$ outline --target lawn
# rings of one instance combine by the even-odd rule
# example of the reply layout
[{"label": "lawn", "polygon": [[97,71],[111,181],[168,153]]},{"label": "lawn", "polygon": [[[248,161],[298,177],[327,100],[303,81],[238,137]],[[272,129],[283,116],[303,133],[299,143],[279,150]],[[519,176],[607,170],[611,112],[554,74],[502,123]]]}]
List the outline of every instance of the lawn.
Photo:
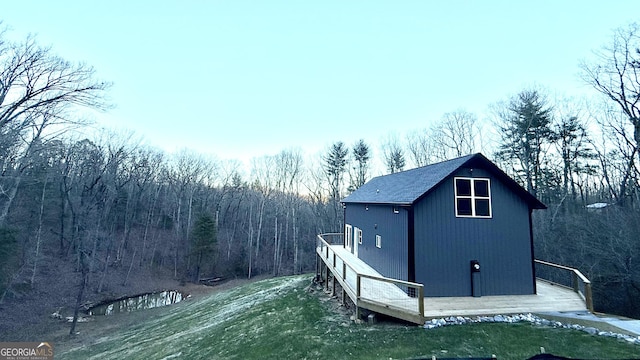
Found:
[{"label": "lawn", "polygon": [[56,359],[255,359],[395,359],[443,357],[490,357],[495,354],[499,359],[525,359],[539,353],[542,346],[549,353],[568,357],[593,359],[600,358],[619,359],[640,357],[640,347],[616,339],[594,336],[579,331],[539,327],[528,323],[510,324],[486,323],[447,327],[429,330],[413,325],[384,322],[373,324],[355,324],[342,312],[335,312],[336,302],[322,292],[308,290],[312,276],[305,275],[265,280],[153,311],[153,317],[137,324],[95,337],[90,343],[73,348],[63,348],[61,353],[56,353]]}]

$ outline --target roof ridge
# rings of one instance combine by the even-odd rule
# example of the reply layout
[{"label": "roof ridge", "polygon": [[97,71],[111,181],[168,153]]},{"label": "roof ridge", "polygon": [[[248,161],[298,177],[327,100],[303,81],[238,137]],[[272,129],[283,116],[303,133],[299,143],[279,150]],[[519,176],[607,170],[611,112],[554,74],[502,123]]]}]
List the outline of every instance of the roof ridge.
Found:
[{"label": "roof ridge", "polygon": [[389,204],[404,205],[411,205],[424,196],[448,178],[456,171],[467,164],[486,164],[487,170],[493,173],[499,178],[506,182],[508,186],[516,191],[534,208],[546,208],[544,205],[481,153],[474,153],[408,170],[374,177],[341,201],[347,203]]}]

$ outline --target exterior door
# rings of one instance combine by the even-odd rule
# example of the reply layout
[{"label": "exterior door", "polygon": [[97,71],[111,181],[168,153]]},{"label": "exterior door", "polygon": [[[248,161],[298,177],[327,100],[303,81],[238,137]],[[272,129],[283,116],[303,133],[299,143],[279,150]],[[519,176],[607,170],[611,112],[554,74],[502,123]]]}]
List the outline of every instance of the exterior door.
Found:
[{"label": "exterior door", "polygon": [[352,226],[349,224],[345,224],[344,247],[351,252],[352,246],[352,237],[353,239]]}]

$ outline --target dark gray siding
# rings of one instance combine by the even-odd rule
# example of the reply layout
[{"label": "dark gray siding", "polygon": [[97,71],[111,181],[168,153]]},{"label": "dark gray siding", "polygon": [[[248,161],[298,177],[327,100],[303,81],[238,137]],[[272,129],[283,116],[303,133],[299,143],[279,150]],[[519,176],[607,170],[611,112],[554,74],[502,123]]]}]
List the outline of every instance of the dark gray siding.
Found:
[{"label": "dark gray siding", "polygon": [[[356,242],[355,233],[355,227],[360,228],[363,233],[363,243],[358,245],[358,257],[375,269],[384,276],[403,280],[407,280],[408,258],[407,246],[408,242],[407,228],[408,213],[406,208],[397,207],[399,213],[394,213],[393,206],[356,204],[346,204],[345,213],[345,222],[354,227],[354,242]],[[375,245],[375,235],[382,235],[382,247],[378,249]]]},{"label": "dark gray siding", "polygon": [[[503,184],[481,169],[473,169],[473,177],[491,178],[491,191],[492,219],[472,218],[456,218],[454,207],[453,176],[448,179],[415,205],[415,253],[416,281],[425,285],[425,296],[471,296],[470,260],[478,260],[481,265],[481,273],[482,295],[534,294],[534,286],[529,225],[529,210],[527,204]],[[459,169],[454,176],[472,177],[468,169]]]}]

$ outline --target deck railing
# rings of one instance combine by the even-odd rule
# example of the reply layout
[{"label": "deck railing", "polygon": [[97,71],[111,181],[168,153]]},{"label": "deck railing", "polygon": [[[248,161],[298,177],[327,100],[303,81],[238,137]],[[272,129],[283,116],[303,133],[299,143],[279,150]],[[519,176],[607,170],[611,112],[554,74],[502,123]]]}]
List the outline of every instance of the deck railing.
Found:
[{"label": "deck railing", "polygon": [[[563,274],[558,277],[550,277],[550,279],[540,278],[551,283],[572,289],[575,292],[580,295],[585,302],[588,310],[592,313],[594,311],[592,293],[591,281],[577,269],[549,262],[535,259],[535,263],[545,266],[551,269],[559,270]],[[570,285],[566,283],[570,281]]]},{"label": "deck railing", "polygon": [[330,233],[317,235],[317,252],[334,276],[334,286],[336,279],[344,291],[351,299],[357,308],[361,307],[378,312],[421,324],[424,322],[424,285],[365,273],[356,264],[351,264],[339,254],[334,251],[330,245],[342,245],[342,233]]}]

